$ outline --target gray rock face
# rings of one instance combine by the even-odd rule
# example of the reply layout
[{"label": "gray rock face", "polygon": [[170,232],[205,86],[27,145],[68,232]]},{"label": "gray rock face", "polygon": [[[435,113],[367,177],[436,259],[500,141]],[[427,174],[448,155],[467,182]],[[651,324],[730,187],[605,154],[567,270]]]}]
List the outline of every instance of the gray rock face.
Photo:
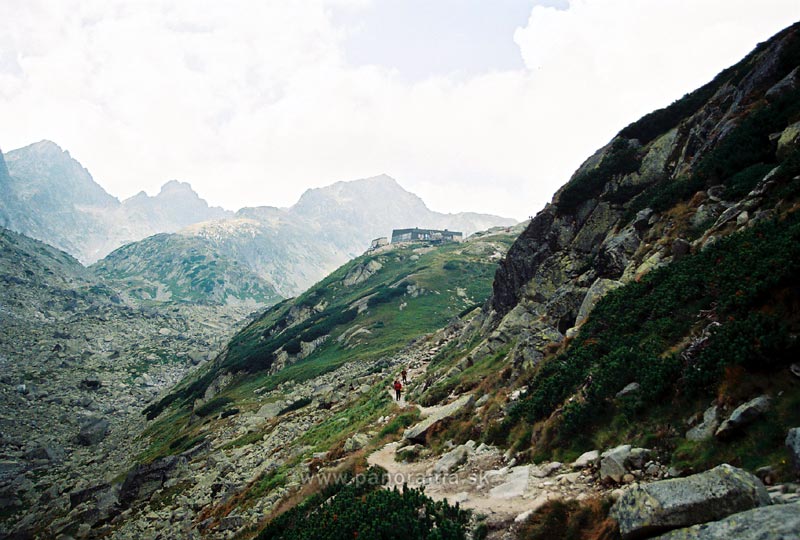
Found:
[{"label": "gray rock face", "polygon": [[367,445],[369,441],[369,437],[365,434],[357,433],[351,437],[346,440],[343,449],[346,452],[352,452],[360,449]]},{"label": "gray rock face", "polygon": [[625,463],[631,453],[631,445],[622,445],[605,452],[601,455],[600,468],[600,477],[601,481],[606,481],[610,480],[620,484],[623,477],[626,473]]},{"label": "gray rock face", "polygon": [[106,419],[98,417],[88,417],[82,422],[78,438],[78,442],[83,445],[88,446],[95,445],[104,439],[107,435],[110,423]]},{"label": "gray rock face", "polygon": [[417,424],[407,429],[404,433],[404,438],[411,441],[424,443],[427,432],[433,426],[445,419],[454,416],[470,407],[474,404],[474,396],[470,394],[461,397],[454,402],[442,407]]},{"label": "gray rock face", "polygon": [[59,444],[37,444],[25,453],[25,458],[28,460],[47,460],[53,462],[58,462],[64,459],[65,455],[64,449]]},{"label": "gray rock face", "polygon": [[518,497],[524,493],[528,485],[530,474],[530,466],[518,466],[511,469],[508,474],[505,481],[501,484],[490,489],[489,493],[491,497],[498,499]]},{"label": "gray rock face", "polygon": [[719,409],[716,405],[712,405],[703,413],[703,421],[686,432],[686,438],[691,441],[702,441],[707,440],[713,437],[719,425]]},{"label": "gray rock face", "polygon": [[770,504],[770,498],[763,484],[753,474],[725,464],[705,472],[688,477],[666,480],[640,486],[625,492],[611,509],[610,516],[618,522],[623,540],[644,538],[657,533],[720,519],[735,513]]},{"label": "gray rock face", "polygon": [[690,243],[686,239],[679,238],[674,240],[671,247],[671,254],[676,260],[685,256],[690,252],[691,247]]},{"label": "gray rock face", "polygon": [[594,465],[600,460],[600,452],[596,450],[592,450],[584,453],[575,460],[571,465],[574,469],[584,468],[589,466]]},{"label": "gray rock face", "polygon": [[185,457],[179,456],[169,456],[145,465],[138,465],[128,473],[120,489],[119,500],[124,507],[128,507],[137,501],[149,499],[156,490],[160,489],[169,478],[181,467],[185,467],[187,462]]},{"label": "gray rock face", "polygon": [[767,396],[760,396],[736,408],[731,414],[729,418],[722,423],[715,433],[716,437],[722,439],[729,438],[754,421],[768,410],[770,406],[770,398]]},{"label": "gray rock face", "polygon": [[800,503],[766,506],[738,513],[721,520],[678,530],[659,536],[653,540],[785,540],[800,538]]},{"label": "gray rock face", "polygon": [[584,322],[598,302],[607,294],[618,287],[622,286],[621,282],[613,280],[600,278],[593,283],[586,295],[581,305],[574,326],[578,326]]},{"label": "gray rock face", "polygon": [[636,382],[632,382],[627,385],[614,396],[618,398],[634,393],[638,392],[640,389],[640,384]]},{"label": "gray rock face", "polygon": [[785,443],[790,453],[791,459],[796,473],[800,474],[800,426],[789,430],[786,438]]},{"label": "gray rock face", "polygon": [[469,456],[469,448],[464,445],[460,445],[443,455],[434,466],[433,470],[434,474],[448,474],[454,471],[461,465],[466,462]]},{"label": "gray rock face", "polygon": [[373,274],[382,268],[382,264],[376,260],[372,259],[363,264],[353,267],[343,280],[343,285],[349,287],[363,282],[370,278]]}]

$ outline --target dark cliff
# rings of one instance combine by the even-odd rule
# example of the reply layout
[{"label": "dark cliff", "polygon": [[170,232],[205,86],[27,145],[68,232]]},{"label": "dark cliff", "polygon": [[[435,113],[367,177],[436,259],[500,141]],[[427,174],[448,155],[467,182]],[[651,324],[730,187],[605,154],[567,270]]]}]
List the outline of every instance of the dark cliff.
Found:
[{"label": "dark cliff", "polygon": [[[800,57],[800,24],[795,24],[759,46],[742,61],[721,73],[711,82],[663,109],[653,112],[623,129],[612,141],[584,163],[548,206],[535,217],[501,263],[496,273],[491,307],[501,316],[512,310],[526,294],[526,287],[533,280],[546,281],[555,289],[569,281],[579,281],[589,268],[594,272],[591,281],[599,278],[620,279],[640,243],[650,217],[641,215],[635,228],[622,239],[614,235],[635,221],[636,212],[648,208],[658,211],[713,186],[723,186],[731,199],[746,193],[745,179],[735,176],[751,167],[761,164],[762,177],[786,155],[778,155],[779,135],[793,119],[791,110],[797,105]],[[568,312],[576,316],[579,306],[573,303]],[[537,286],[527,290],[535,298]],[[553,277],[553,265],[562,270]]]}]

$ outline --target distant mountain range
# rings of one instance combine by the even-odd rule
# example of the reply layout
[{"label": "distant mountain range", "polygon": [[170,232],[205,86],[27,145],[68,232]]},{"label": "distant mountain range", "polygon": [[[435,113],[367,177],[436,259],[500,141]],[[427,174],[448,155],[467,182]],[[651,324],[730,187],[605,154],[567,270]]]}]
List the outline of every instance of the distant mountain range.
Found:
[{"label": "distant mountain range", "polygon": [[[188,183],[172,181],[165,184],[158,195],[152,197],[142,192],[122,202],[106,192],[83,166],[53,142],[42,141],[0,156],[0,225],[63,249],[85,264],[95,263],[123,245],[141,241],[148,244],[140,248],[129,248],[126,253],[137,253],[137,265],[161,268],[155,275],[165,276],[180,273],[175,254],[185,251],[189,236],[194,249],[214,257],[221,255],[239,263],[265,280],[280,296],[295,296],[348,260],[362,253],[373,238],[389,235],[393,228],[410,227],[448,228],[469,234],[495,226],[512,226],[516,220],[475,213],[444,214],[431,211],[419,197],[405,190],[393,179],[385,175],[348,182],[338,182],[330,186],[306,191],[295,205],[287,209],[268,207],[244,208],[235,213],[211,206],[194,192]],[[95,268],[112,276],[128,276],[131,265],[118,254]],[[150,238],[160,232],[177,234]],[[161,291],[170,285],[161,281]]]},{"label": "distant mountain range", "polygon": [[6,167],[0,166],[0,225],[55,246],[69,253],[85,264],[98,260],[119,246],[161,232],[173,232],[198,221],[223,218],[231,214],[220,208],[211,207],[194,192],[189,184],[173,181],[166,183],[156,197],[149,197],[143,192],[122,202],[109,194],[97,183],[83,166],[53,142],[42,141],[8,153],[4,160]]}]

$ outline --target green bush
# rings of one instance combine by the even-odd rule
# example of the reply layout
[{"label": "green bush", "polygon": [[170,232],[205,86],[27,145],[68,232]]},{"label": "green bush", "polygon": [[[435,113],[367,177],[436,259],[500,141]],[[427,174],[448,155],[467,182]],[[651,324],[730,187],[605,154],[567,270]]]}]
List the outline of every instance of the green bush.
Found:
[{"label": "green bush", "polygon": [[[490,433],[500,443],[520,420],[530,423],[546,419],[576,392],[581,397],[564,408],[560,428],[564,435],[587,434],[613,404],[615,394],[628,383],[638,381],[642,387],[641,404],[658,403],[667,393],[680,391],[692,395],[709,394],[719,383],[725,366],[741,366],[749,370],[770,370],[784,365],[796,357],[798,345],[786,318],[793,316],[793,302],[797,302],[796,278],[800,273],[800,216],[793,214],[783,221],[762,223],[746,231],[721,240],[705,250],[650,273],[640,283],[631,283],[610,293],[600,301],[568,350],[542,365],[529,386],[533,389],[512,408],[501,426]],[[697,353],[688,355],[664,354],[691,333],[699,312],[714,308],[720,323]],[[786,290],[793,291],[790,301],[771,306],[775,313],[763,313],[758,310],[776,294]]]},{"label": "green bush", "polygon": [[284,408],[279,411],[278,416],[281,416],[288,413],[305,407],[312,403],[312,398],[301,398],[284,407]]},{"label": "green bush", "polygon": [[311,497],[298,506],[273,520],[258,535],[257,540],[381,540],[466,540],[465,530],[470,515],[457,506],[450,506],[446,501],[436,502],[424,495],[423,491],[405,487],[403,491],[382,489],[381,485],[385,480],[385,470],[373,467],[366,474],[358,476],[346,485],[336,483],[329,486],[320,494]]},{"label": "green bush", "polygon": [[367,303],[368,307],[374,307],[378,305],[390,302],[396,298],[400,297],[406,294],[409,283],[403,282],[395,287],[389,287],[382,285],[378,288],[374,295],[370,297]]},{"label": "green bush", "polygon": [[573,212],[586,201],[600,195],[606,185],[612,178],[630,173],[638,170],[640,164],[638,156],[638,148],[625,139],[617,137],[611,147],[597,167],[578,174],[564,187],[559,197],[557,208],[562,215]]},{"label": "green bush", "polygon": [[380,437],[396,434],[404,428],[408,427],[418,420],[419,416],[418,410],[414,412],[401,414],[392,419],[387,425],[383,427],[379,434]]},{"label": "green bush", "polygon": [[206,417],[220,410],[234,401],[230,398],[226,397],[217,397],[194,410],[195,414],[200,417]]}]

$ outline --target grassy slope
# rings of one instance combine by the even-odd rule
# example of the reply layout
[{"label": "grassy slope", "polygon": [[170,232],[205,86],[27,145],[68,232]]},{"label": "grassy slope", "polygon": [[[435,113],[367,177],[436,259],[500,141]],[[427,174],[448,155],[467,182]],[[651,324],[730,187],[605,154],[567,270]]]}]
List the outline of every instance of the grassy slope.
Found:
[{"label": "grassy slope", "polygon": [[[219,374],[232,371],[236,378],[217,398],[232,400],[220,406],[247,410],[263,404],[254,393],[255,389],[273,389],[285,381],[303,381],[336,368],[344,363],[375,360],[395,354],[415,338],[439,329],[466,309],[484,301],[490,294],[495,265],[487,260],[487,254],[505,251],[514,239],[514,234],[502,232],[477,240],[431,248],[418,244],[403,245],[376,253],[363,255],[344,265],[298,298],[283,302],[271,308],[232,339],[225,354],[146,411],[151,417],[162,416],[146,430],[154,443],[143,460],[184,450],[198,441],[199,425],[189,423],[193,403]],[[274,353],[295,338],[302,338],[321,327],[331,336],[309,356],[270,374]],[[345,287],[343,280],[353,268],[366,264],[372,258],[383,266],[365,281]],[[350,310],[353,303],[374,295],[386,300],[370,305],[353,319],[336,325],[328,324]],[[270,334],[275,329],[290,321],[289,314],[302,306],[319,306],[318,311],[307,319]],[[367,395],[364,399],[365,418],[371,417],[385,403],[371,404],[378,396]],[[354,337],[347,344],[336,339],[357,327],[369,330],[367,338]],[[317,444],[327,437],[322,433],[309,443]]]},{"label": "grassy slope", "polygon": [[263,305],[271,305],[281,299],[269,283],[241,264],[222,255],[202,239],[174,234],[158,234],[119,248],[92,266],[97,273],[116,285],[138,300],[146,302],[157,298],[159,293],[168,295],[171,301],[206,304],[223,304],[231,300],[251,300]]}]

